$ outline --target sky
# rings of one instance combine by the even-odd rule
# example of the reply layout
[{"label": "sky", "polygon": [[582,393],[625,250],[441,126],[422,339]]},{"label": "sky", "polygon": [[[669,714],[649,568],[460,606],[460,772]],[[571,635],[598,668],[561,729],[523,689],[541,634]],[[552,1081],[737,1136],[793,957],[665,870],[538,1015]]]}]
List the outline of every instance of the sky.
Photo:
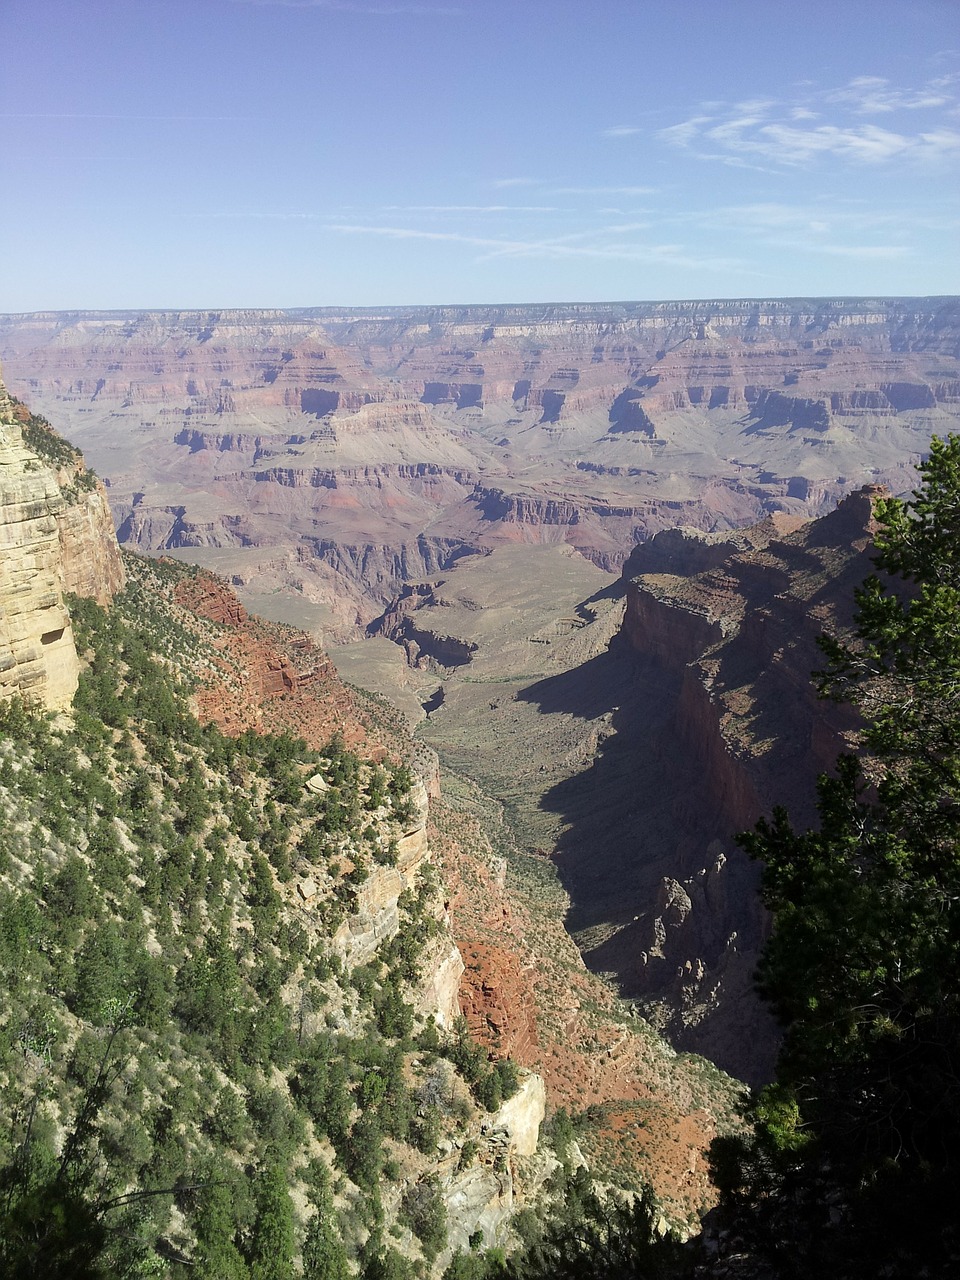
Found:
[{"label": "sky", "polygon": [[960,0],[387,0],[0,0],[0,163],[0,310],[357,306],[754,297],[947,294],[960,292]]}]

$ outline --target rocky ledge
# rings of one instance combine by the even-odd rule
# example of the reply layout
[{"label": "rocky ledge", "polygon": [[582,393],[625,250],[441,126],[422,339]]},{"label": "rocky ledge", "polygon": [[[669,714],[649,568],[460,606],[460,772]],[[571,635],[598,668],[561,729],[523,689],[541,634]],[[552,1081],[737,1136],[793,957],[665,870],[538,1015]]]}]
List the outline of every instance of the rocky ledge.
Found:
[{"label": "rocky ledge", "polygon": [[[123,583],[123,571],[103,488],[86,470],[79,455],[10,397],[0,381],[0,697],[18,694],[51,710],[67,709],[78,684],[79,664],[64,596],[65,591],[107,601]],[[24,428],[28,427],[41,452],[25,443]],[[52,448],[44,448],[48,436]]]}]

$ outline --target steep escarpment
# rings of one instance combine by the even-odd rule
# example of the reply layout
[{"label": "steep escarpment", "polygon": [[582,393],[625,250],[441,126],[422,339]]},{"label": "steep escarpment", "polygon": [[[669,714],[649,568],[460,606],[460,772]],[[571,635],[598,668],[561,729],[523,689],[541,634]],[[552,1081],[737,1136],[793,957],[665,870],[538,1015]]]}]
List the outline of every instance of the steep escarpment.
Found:
[{"label": "steep escarpment", "polygon": [[[657,561],[657,545],[637,549],[630,562],[623,636],[637,654],[683,675],[684,694],[676,716],[676,733],[690,748],[702,743],[705,762],[713,740],[722,739],[727,770],[705,771],[704,792],[718,797],[738,791],[732,771],[742,768],[750,774],[765,810],[776,795],[789,794],[788,779],[800,757],[809,759],[814,775],[833,764],[838,740],[849,724],[848,716],[830,703],[818,700],[808,676],[821,660],[816,638],[825,632],[838,633],[850,625],[852,590],[869,573],[873,526],[872,501],[884,491],[871,486],[844,500],[832,514],[805,526],[775,518],[742,534],[749,548],[734,550],[740,539],[716,540],[712,548],[724,547],[728,552],[717,566],[692,573],[646,572],[644,560]],[[739,828],[751,824],[760,813],[729,808],[724,818]],[[717,729],[707,729],[711,713]]]},{"label": "steep escarpment", "polygon": [[82,457],[39,418],[9,396],[0,381],[0,663],[0,694],[18,694],[49,709],[61,710],[68,706],[76,687],[79,668],[64,591],[107,601],[123,583],[123,570],[102,485],[84,467]]},{"label": "steep escarpment", "polygon": [[[770,1036],[750,992],[751,976],[766,927],[755,898],[756,870],[731,842],[732,833],[749,828],[776,803],[785,803],[800,824],[812,821],[814,795],[796,784],[830,768],[854,725],[848,713],[817,699],[809,675],[821,662],[816,636],[848,627],[853,589],[870,571],[872,488],[847,498],[832,514],[797,528],[776,517],[729,540],[676,532],[637,548],[631,559],[621,643],[630,647],[641,687],[657,685],[670,691],[652,739],[637,753],[636,768],[647,768],[667,798],[647,813],[652,830],[632,832],[625,842],[637,861],[635,917],[602,926],[590,905],[590,884],[599,871],[580,865],[571,850],[561,858],[582,924],[590,963],[616,971],[624,989],[645,998],[656,1020],[677,1043],[694,1045],[749,1076],[769,1057]],[[748,1051],[742,1038],[747,1024],[752,1027]]]},{"label": "steep escarpment", "polygon": [[866,482],[902,490],[931,433],[951,430],[960,415],[957,302],[941,298],[765,300],[405,309],[43,314],[0,317],[0,350],[19,390],[53,414],[109,480],[112,506],[123,542],[144,552],[199,550],[205,562],[261,595],[288,589],[327,609],[338,632],[366,625],[408,580],[448,568],[454,555],[514,543],[565,543],[606,570],[618,570],[632,545],[680,523],[711,533],[753,523],[772,513],[817,516]]},{"label": "steep escarpment", "polygon": [[[851,726],[835,706],[816,700],[808,676],[820,663],[816,634],[847,626],[852,589],[869,571],[871,490],[848,498],[832,514],[812,523],[777,514],[752,527],[715,535],[671,529],[636,547],[619,584],[564,548],[516,546],[464,561],[445,577],[411,585],[382,619],[383,629],[404,644],[427,716],[419,731],[446,761],[506,803],[517,839],[533,859],[551,858],[566,895],[566,924],[590,969],[612,978],[623,998],[636,1000],[676,1046],[701,1052],[742,1078],[761,1080],[771,1071],[777,1035],[754,993],[753,973],[767,926],[756,895],[757,870],[736,847],[733,836],[784,801],[801,824],[812,816],[813,790],[797,783],[831,766]],[[444,666],[410,644],[409,628],[436,639],[452,635],[475,646],[466,664]],[[482,990],[488,948],[503,944],[485,937],[470,1007],[522,1040],[523,1016],[514,1024]]]}]

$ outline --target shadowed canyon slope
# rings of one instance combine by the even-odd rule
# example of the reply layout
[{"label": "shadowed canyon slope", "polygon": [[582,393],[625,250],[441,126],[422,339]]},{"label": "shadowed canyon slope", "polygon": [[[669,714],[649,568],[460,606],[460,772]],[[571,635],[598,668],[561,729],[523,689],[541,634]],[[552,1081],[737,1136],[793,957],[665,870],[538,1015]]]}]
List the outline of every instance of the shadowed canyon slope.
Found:
[{"label": "shadowed canyon slope", "polygon": [[771,513],[820,515],[848,490],[879,481],[902,490],[931,433],[950,431],[960,416],[960,308],[954,299],[931,299],[654,303],[413,309],[32,314],[0,317],[0,348],[11,387],[58,421],[107,479],[121,540],[146,552],[173,551],[230,574],[256,598],[282,587],[296,589],[314,621],[345,628],[376,616],[404,582],[447,570],[461,555],[510,543],[567,543],[608,571],[619,568],[633,543],[679,523],[710,531],[743,525]]},{"label": "shadowed canyon slope", "polygon": [[[567,924],[592,969],[611,975],[624,995],[638,999],[675,1044],[704,1053],[743,1078],[763,1079],[771,1069],[776,1033],[752,990],[752,977],[767,925],[757,900],[757,872],[732,839],[780,802],[800,824],[813,821],[814,774],[831,767],[854,723],[841,709],[817,699],[809,676],[822,661],[815,640],[822,631],[841,632],[850,622],[853,589],[870,571],[872,489],[865,489],[812,523],[779,514],[747,529],[709,536],[690,529],[668,530],[634,549],[618,582],[565,547],[511,547],[464,559],[447,575],[405,590],[380,625],[404,650],[393,659],[394,699],[407,706],[417,693],[428,716],[419,731],[446,758],[503,799],[525,845],[552,859],[568,896]],[[335,661],[350,678],[392,692],[380,640],[336,648]]]}]

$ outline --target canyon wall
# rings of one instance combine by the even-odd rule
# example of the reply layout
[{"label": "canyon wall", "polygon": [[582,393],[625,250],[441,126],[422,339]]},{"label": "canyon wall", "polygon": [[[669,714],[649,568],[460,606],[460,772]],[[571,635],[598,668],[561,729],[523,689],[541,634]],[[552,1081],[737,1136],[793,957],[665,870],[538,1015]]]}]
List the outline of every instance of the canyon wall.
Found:
[{"label": "canyon wall", "polygon": [[15,389],[56,419],[106,477],[121,540],[146,552],[168,551],[198,557],[258,593],[289,587],[330,610],[331,625],[342,630],[371,621],[407,580],[445,571],[462,555],[511,543],[567,543],[608,571],[619,569],[632,544],[681,523],[710,533],[753,523],[767,514],[818,516],[865,482],[903,489],[932,432],[949,432],[960,420],[960,305],[951,298],[844,298],[494,307],[274,311],[47,313],[0,317],[0,347]]},{"label": "canyon wall", "polygon": [[[54,456],[47,456],[44,439],[49,429],[33,420],[22,404],[12,401],[0,381],[0,697],[16,695],[54,711],[68,708],[77,686],[79,663],[63,592],[72,592],[106,602],[123,583],[123,570],[103,487],[86,471],[81,458],[50,431],[49,438]],[[32,449],[24,438],[25,426],[37,447]]]},{"label": "canyon wall", "polygon": [[660,786],[666,789],[673,836],[664,831],[659,857],[647,862],[645,894],[633,919],[612,929],[591,961],[616,970],[629,990],[648,1002],[656,1022],[678,1043],[692,1045],[754,1079],[770,1061],[774,1034],[752,992],[752,976],[767,926],[756,896],[758,870],[731,840],[781,803],[801,827],[816,821],[814,778],[834,766],[838,753],[852,743],[857,721],[850,709],[819,700],[810,673],[824,662],[816,641],[821,633],[842,634],[852,623],[854,588],[871,572],[872,500],[882,491],[870,486],[845,499],[832,513],[806,525],[776,517],[730,538],[674,531],[635,549],[626,567],[626,607],[620,640],[649,681],[671,688],[671,700],[652,745]]}]

